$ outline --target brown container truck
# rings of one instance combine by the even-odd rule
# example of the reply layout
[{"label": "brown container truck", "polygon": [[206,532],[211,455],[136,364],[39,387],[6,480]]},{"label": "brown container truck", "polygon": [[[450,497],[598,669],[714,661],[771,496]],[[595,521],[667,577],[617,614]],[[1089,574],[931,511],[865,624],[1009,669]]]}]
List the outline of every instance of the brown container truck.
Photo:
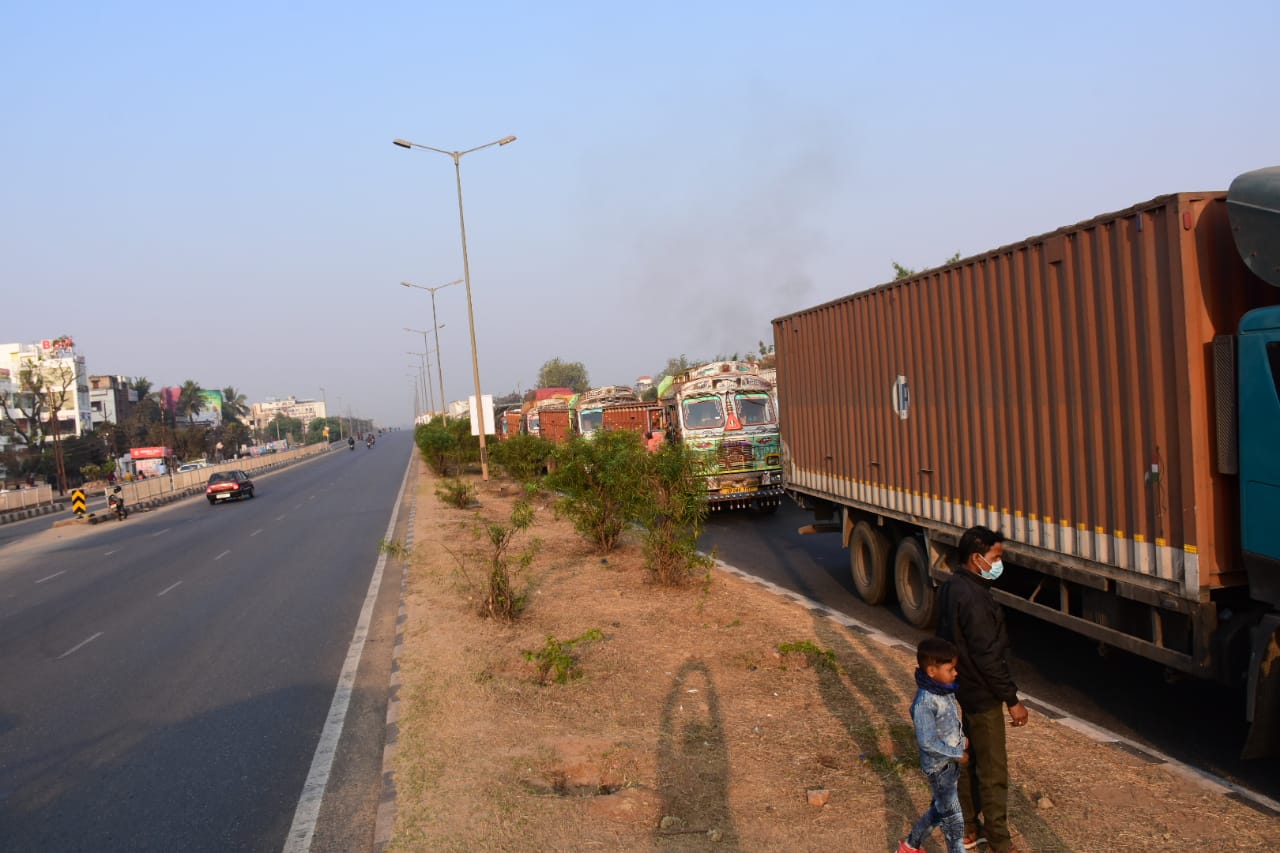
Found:
[{"label": "brown container truck", "polygon": [[1276,751],[1275,724],[1280,718],[1280,320],[1280,228],[1280,168],[1237,177],[1230,192],[1182,193],[1166,196],[773,320],[785,481],[790,495],[824,522],[808,530],[839,530],[850,553],[853,584],[862,598],[875,605],[895,596],[907,621],[927,628],[935,619],[935,584],[949,572],[951,551],[965,528],[984,524],[1008,535],[1005,575],[993,591],[1003,604],[1178,670],[1231,683],[1249,674],[1252,755]]}]

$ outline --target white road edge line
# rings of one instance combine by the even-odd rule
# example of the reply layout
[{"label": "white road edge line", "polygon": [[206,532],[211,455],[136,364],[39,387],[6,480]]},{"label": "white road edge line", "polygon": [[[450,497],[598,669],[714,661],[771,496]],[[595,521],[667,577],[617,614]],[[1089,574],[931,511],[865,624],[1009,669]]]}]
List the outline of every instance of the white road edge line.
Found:
[{"label": "white road edge line", "polygon": [[150,534],[151,537],[157,537],[163,534],[168,532],[171,528],[166,528],[159,531]]},{"label": "white road edge line", "polygon": [[[309,853],[327,783],[342,733],[359,663],[365,643],[386,562],[386,552],[381,552],[378,557],[370,584],[336,688],[324,726],[283,849],[283,853]],[[411,461],[406,470],[393,510],[385,538],[389,540],[393,536],[412,466]]]},{"label": "white road edge line", "polygon": [[182,583],[182,581],[178,581],[168,587],[157,594],[157,597],[163,596],[168,592],[172,590]]},{"label": "white road edge line", "polygon": [[[1272,811],[1280,811],[1280,803],[1260,793],[1192,766],[1150,747],[1138,743],[1117,733],[1069,714],[1065,709],[1032,695],[1020,691],[1020,697],[1060,715],[1061,719],[1046,719],[1081,733],[1098,743],[1120,743],[1160,760],[1170,770],[1199,783],[1203,787],[1215,793],[1233,792],[1240,797],[1261,805]],[[869,639],[891,647],[900,641],[846,614],[835,611],[809,598],[802,596],[721,560],[715,559],[715,567],[766,588],[807,608],[822,610],[827,617],[845,626],[856,628]]]},{"label": "white road edge line", "polygon": [[58,660],[65,658],[83,647],[103,635],[103,632],[98,632],[80,643],[58,656]]},{"label": "white road edge line", "polygon": [[66,570],[62,570],[55,573],[35,581],[34,584],[40,584],[66,573]]},{"label": "white road edge line", "polygon": [[225,550],[214,558],[216,562],[232,552],[229,550]]}]

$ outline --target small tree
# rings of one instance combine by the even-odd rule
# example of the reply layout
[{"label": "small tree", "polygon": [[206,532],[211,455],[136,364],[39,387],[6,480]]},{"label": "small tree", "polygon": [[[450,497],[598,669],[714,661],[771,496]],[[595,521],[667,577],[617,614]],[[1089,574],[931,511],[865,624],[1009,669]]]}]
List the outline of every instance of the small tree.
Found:
[{"label": "small tree", "polygon": [[492,446],[490,453],[490,460],[501,468],[516,481],[522,483],[532,483],[540,479],[546,469],[548,460],[553,456],[555,447],[552,443],[540,436],[521,434],[511,437]]},{"label": "small tree", "polygon": [[558,358],[553,358],[545,363],[539,370],[537,381],[538,387],[568,387],[577,392],[586,391],[590,386],[589,375],[585,366],[580,362],[564,362]]},{"label": "small tree", "polygon": [[570,518],[578,532],[591,541],[601,553],[607,553],[615,548],[626,525],[640,515],[646,498],[641,483],[647,464],[647,454],[638,435],[630,431],[612,430],[598,433],[590,441],[577,436],[556,453],[556,471],[548,477],[550,486],[564,495],[558,505],[559,511]]},{"label": "small tree", "polygon": [[704,570],[710,566],[710,558],[698,552],[697,541],[704,526],[708,510],[704,492],[703,462],[701,455],[682,444],[668,443],[648,457],[643,479],[639,485],[646,498],[641,517],[645,529],[644,548],[646,566],[652,579],[663,585],[676,586],[685,583],[699,570]]},{"label": "small tree", "polygon": [[525,500],[520,500],[514,505],[509,525],[493,523],[486,525],[484,531],[489,549],[487,556],[487,581],[480,609],[482,615],[507,621],[514,619],[522,610],[527,596],[522,592],[517,592],[514,585],[513,572],[529,568],[540,547],[540,540],[534,539],[522,552],[512,555],[511,550],[516,536],[531,527],[534,520],[534,508]]}]

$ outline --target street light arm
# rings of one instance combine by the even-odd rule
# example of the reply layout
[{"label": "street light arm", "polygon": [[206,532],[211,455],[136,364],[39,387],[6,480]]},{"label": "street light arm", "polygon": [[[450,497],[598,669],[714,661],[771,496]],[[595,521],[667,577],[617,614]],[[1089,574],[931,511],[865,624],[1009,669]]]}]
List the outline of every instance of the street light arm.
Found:
[{"label": "street light arm", "polygon": [[515,135],[509,135],[500,139],[461,151],[449,151],[421,144],[400,138],[393,139],[393,144],[399,147],[407,149],[416,148],[440,153],[450,157],[456,161],[466,154],[494,146],[504,146],[517,140]]}]

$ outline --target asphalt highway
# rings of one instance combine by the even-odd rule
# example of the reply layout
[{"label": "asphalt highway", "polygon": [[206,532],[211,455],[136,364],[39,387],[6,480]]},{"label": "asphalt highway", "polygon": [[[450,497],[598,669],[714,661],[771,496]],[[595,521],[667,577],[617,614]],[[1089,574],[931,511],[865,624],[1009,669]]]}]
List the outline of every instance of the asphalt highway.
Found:
[{"label": "asphalt highway", "polygon": [[[1006,616],[1015,658],[1009,663],[1021,690],[1069,711],[1072,715],[1115,732],[1203,770],[1241,784],[1274,799],[1280,799],[1280,760],[1242,761],[1238,755],[1246,735],[1243,691],[1187,678],[1168,680],[1162,667],[1116,650],[1102,656],[1096,642],[1006,608]],[[849,567],[849,552],[841,547],[839,534],[798,535],[799,527],[813,522],[812,515],[786,501],[773,516],[756,516],[746,512],[714,513],[700,543],[705,551],[714,548],[719,558],[743,570],[819,602],[913,646],[926,634],[906,623],[895,606],[869,607],[853,591]]]},{"label": "asphalt highway", "polygon": [[[285,843],[387,531],[410,457],[410,433],[387,433],[373,449],[341,450],[257,478],[255,498],[211,507],[201,496],[91,527],[50,529],[50,516],[37,532],[9,538],[0,549],[0,849],[26,851],[279,851]],[[370,846],[378,796],[391,648],[400,583],[399,568],[388,559],[350,712],[334,765],[334,793],[322,807],[312,850],[354,850]]]}]

